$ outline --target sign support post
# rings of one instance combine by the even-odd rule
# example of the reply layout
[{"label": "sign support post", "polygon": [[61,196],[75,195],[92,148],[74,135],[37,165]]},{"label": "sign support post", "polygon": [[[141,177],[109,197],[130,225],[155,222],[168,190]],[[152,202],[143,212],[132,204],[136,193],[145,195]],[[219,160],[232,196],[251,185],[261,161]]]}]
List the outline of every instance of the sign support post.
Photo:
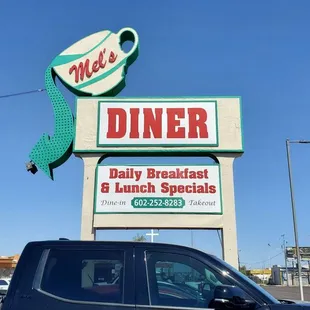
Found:
[{"label": "sign support post", "polygon": [[223,252],[223,259],[229,262],[236,267],[238,266],[238,256],[237,237],[237,233],[235,211],[234,183],[233,176],[233,165],[235,158],[241,156],[238,154],[220,154],[216,156],[219,161],[221,168],[222,190],[222,196],[224,209],[223,212],[223,228],[222,232]]},{"label": "sign support post", "polygon": [[81,154],[77,155],[83,160],[84,171],[83,188],[82,207],[81,226],[81,240],[85,240],[92,241],[96,240],[96,230],[93,225],[94,217],[93,207],[94,205],[94,189],[96,170],[97,165],[100,158],[99,154],[94,156],[90,154]]}]

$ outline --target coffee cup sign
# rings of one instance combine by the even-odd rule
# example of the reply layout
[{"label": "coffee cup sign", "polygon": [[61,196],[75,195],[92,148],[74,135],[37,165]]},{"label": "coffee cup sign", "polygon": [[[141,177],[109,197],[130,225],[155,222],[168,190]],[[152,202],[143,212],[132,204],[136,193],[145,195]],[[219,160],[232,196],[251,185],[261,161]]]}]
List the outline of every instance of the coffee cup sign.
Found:
[{"label": "coffee cup sign", "polygon": [[[123,88],[125,75],[127,71],[127,67],[131,65],[137,57],[139,40],[136,31],[131,28],[123,28],[117,33],[106,30],[95,33],[77,42],[65,50],[58,56],[53,61],[51,65],[56,74],[64,83],[69,88],[74,92],[78,94],[86,94],[94,96],[112,92],[118,92]],[[122,44],[126,41],[132,41],[133,45],[129,52],[123,51]]]},{"label": "coffee cup sign", "polygon": [[[53,137],[44,133],[32,149],[29,155],[30,161],[27,165],[27,170],[35,173],[39,168],[53,180],[53,170],[65,162],[71,156],[74,137],[74,122],[72,112],[68,103],[56,85],[55,76],[59,78],[68,89],[78,95],[96,96],[103,95],[112,97],[118,94],[125,86],[125,77],[128,68],[136,59],[138,55],[138,47],[139,41],[137,33],[134,29],[126,27],[122,29],[117,33],[106,30],[95,33],[75,43],[65,50],[53,60],[46,70],[45,75],[45,87],[49,98],[53,107],[55,124],[55,129]],[[127,41],[133,42],[131,49],[126,53],[122,48],[122,44]]]}]

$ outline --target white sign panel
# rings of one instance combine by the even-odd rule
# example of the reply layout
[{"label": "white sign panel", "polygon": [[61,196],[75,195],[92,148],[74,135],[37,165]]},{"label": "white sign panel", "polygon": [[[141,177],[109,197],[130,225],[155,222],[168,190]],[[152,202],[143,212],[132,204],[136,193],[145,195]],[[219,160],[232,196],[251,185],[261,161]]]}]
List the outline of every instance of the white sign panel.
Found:
[{"label": "white sign panel", "polygon": [[200,101],[185,101],[179,100],[175,101],[155,100],[151,102],[145,101],[130,102],[126,101],[112,102],[104,101],[99,103],[98,132],[97,146],[185,146],[218,146],[217,102],[214,100],[202,100]]},{"label": "white sign panel", "polygon": [[220,179],[219,165],[165,166],[104,166],[97,166],[97,172],[95,190],[95,213],[201,213],[222,214]]}]

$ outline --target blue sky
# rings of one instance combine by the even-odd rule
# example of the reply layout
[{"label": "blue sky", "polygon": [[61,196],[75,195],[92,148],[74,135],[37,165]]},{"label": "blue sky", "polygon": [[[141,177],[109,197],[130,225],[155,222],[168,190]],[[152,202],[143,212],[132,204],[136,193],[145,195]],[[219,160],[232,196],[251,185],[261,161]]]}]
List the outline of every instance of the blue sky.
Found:
[{"label": "blue sky", "polygon": [[[292,1],[203,0],[189,1],[173,0],[141,1],[89,1],[57,0],[44,2],[11,0],[1,3],[0,18],[1,40],[0,95],[30,90],[44,87],[44,72],[54,57],[70,45],[87,35],[106,29],[116,32],[126,26],[135,28],[140,37],[140,56],[129,69],[126,81],[127,85],[120,95],[125,96],[242,96],[243,105],[245,154],[235,162],[235,186],[238,238],[240,260],[253,267],[261,267],[263,261],[280,253],[280,236],[284,233],[290,244],[294,243],[285,148],[285,138],[310,139],[310,47],[308,33],[310,26],[310,2],[306,0]],[[78,240],[80,232],[83,165],[81,160],[72,156],[67,163],[56,170],[54,183],[40,172],[33,176],[25,170],[28,154],[43,132],[52,134],[54,130],[52,108],[46,93],[42,92],[37,94],[0,99],[0,137],[1,141],[0,208],[1,227],[0,242],[0,255],[8,255],[20,252],[27,241],[67,237]],[[305,246],[310,244],[309,205],[310,145],[292,145],[292,159],[300,240],[300,244]],[[219,255],[220,247],[216,232],[199,231],[194,233],[195,246]],[[190,245],[190,233],[186,231],[162,231],[156,240]],[[98,239],[131,239],[135,233],[131,231],[111,232],[99,232]],[[66,92],[66,96],[73,106],[74,96]],[[277,256],[271,262],[282,263],[282,256]],[[110,162],[126,162],[121,158]]]}]

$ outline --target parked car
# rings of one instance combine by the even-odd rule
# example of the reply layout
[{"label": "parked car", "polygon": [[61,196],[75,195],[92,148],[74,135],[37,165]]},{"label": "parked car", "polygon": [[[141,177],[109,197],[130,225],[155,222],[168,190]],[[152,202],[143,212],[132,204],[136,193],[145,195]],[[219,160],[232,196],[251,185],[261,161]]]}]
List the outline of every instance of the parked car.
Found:
[{"label": "parked car", "polygon": [[1,278],[0,281],[0,296],[2,295],[6,295],[7,292],[10,284],[10,280],[12,279],[8,278]]},{"label": "parked car", "polygon": [[[248,278],[225,262],[212,255],[190,248],[175,245],[138,242],[59,241],[31,242],[26,246],[20,258],[2,305],[2,310],[22,310],[45,309],[68,310],[133,310],[179,309],[184,310],[210,309],[221,310],[287,310],[307,307],[306,304],[290,304],[281,302]],[[166,282],[158,278],[158,272],[159,266],[169,266],[169,278]],[[174,275],[188,273],[194,274],[194,279],[198,279],[197,285],[192,282],[185,283],[183,278]]]}]

